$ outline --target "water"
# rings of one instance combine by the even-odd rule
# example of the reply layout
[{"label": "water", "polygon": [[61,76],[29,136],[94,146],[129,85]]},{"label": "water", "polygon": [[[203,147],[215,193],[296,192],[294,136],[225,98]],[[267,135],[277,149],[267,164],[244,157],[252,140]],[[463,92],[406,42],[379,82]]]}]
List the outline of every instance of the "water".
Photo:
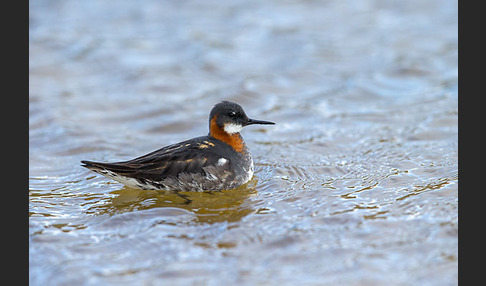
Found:
[{"label": "water", "polygon": [[[456,285],[458,260],[458,64],[457,1],[366,1],[145,1],[141,3],[104,1],[34,1],[29,3],[29,211],[29,281],[33,285]],[[210,108],[222,99],[240,103],[250,117],[277,122],[276,126],[249,126],[242,133],[255,160],[255,176],[248,184],[237,189],[214,194],[188,193],[193,203],[187,205],[175,194],[130,189],[81,167],[79,160],[112,161],[129,159],[182,140],[206,134]]]}]

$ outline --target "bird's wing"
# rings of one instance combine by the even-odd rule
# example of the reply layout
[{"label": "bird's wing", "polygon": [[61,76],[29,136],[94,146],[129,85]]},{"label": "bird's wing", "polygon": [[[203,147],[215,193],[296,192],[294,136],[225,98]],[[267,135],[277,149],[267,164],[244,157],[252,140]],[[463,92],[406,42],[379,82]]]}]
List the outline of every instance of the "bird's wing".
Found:
[{"label": "bird's wing", "polygon": [[[206,167],[218,165],[219,156],[212,150],[214,145],[204,143],[203,138],[201,137],[168,146],[131,160],[112,163],[103,163],[87,161],[82,161],[85,165],[83,166],[95,171],[105,169],[120,175],[137,179],[138,178],[154,181],[160,181],[168,177],[176,177],[181,173],[204,174]],[[227,163],[223,168],[229,167]]]}]

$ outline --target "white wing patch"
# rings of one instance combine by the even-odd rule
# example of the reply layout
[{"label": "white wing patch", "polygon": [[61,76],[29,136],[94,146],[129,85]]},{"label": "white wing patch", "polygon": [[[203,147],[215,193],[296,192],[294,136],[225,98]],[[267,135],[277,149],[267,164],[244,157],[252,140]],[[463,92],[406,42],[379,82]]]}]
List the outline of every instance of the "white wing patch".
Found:
[{"label": "white wing patch", "polygon": [[229,161],[225,158],[220,158],[217,163],[218,166],[221,166],[227,163]]}]

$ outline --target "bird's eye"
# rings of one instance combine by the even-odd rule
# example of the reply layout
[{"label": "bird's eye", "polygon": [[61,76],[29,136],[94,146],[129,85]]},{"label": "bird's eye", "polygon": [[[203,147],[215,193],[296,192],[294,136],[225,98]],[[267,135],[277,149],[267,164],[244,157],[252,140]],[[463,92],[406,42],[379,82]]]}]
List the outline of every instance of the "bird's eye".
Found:
[{"label": "bird's eye", "polygon": [[236,112],[232,111],[234,112],[229,113],[229,116],[233,118],[236,117]]}]

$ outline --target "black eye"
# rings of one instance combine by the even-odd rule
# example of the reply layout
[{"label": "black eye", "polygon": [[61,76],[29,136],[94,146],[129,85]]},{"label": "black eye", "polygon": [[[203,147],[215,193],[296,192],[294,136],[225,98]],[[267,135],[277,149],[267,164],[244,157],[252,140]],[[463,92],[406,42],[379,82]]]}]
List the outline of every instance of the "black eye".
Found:
[{"label": "black eye", "polygon": [[232,111],[234,112],[230,112],[229,115],[231,118],[235,118],[236,116],[236,112]]}]

